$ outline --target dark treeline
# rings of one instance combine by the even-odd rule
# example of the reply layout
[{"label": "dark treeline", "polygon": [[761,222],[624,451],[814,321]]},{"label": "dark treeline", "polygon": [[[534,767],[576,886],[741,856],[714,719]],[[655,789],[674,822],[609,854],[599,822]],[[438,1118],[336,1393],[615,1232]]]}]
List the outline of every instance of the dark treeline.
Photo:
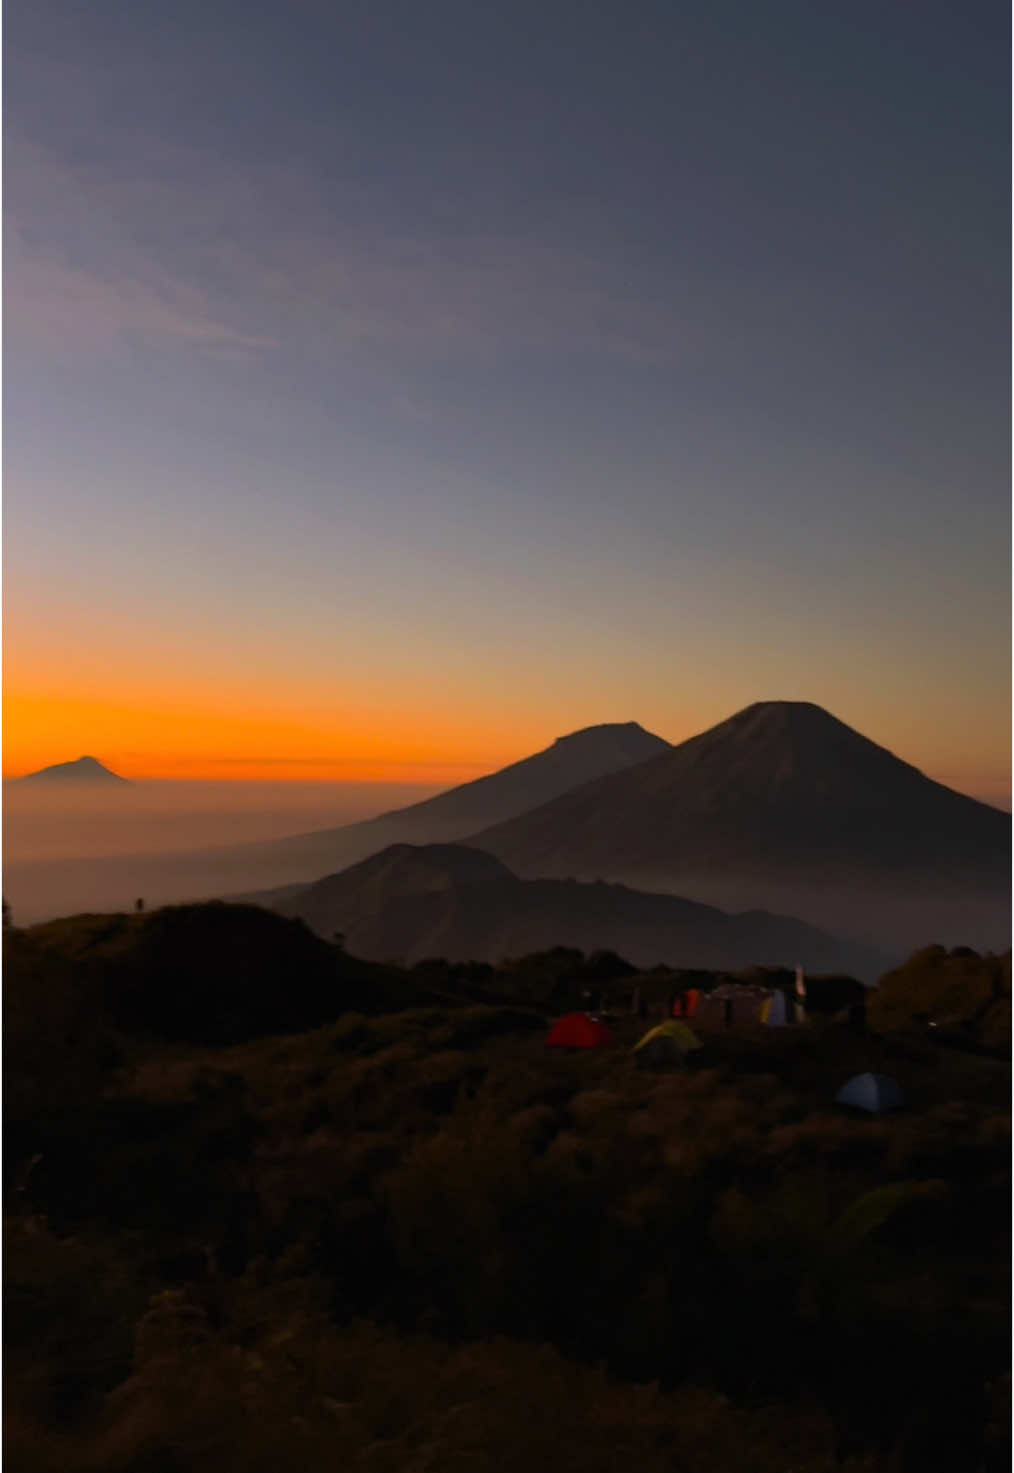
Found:
[{"label": "dark treeline", "polygon": [[[13,1467],[79,1473],[180,1473],[208,1468],[433,1470],[646,1469],[703,1473],[1007,1468],[1009,1408],[1009,1072],[1010,960],[930,949],[885,979],[857,1027],[850,979],[814,981],[807,1027],[702,1031],[703,1047],[672,1073],[638,1070],[630,1050],[644,1028],[631,1003],[667,1008],[673,990],[723,980],[664,968],[638,975],[618,957],[560,950],[492,966],[431,961],[406,970],[361,962],[294,923],[247,906],[189,906],[144,915],[79,917],[5,935],[7,1452]],[[545,1048],[548,1019],[591,998],[614,1016],[616,1044],[574,1054]],[[840,1084],[864,1069],[893,1075],[903,1085],[908,1108],[888,1117],[853,1116],[833,1104]],[[791,975],[767,972],[748,980],[790,986]]]}]

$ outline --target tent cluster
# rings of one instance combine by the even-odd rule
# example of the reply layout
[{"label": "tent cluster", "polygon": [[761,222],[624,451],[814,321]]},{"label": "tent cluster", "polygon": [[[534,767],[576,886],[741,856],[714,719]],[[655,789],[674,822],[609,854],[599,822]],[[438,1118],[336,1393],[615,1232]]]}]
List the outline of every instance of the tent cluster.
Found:
[{"label": "tent cluster", "polygon": [[[793,985],[792,974],[782,967],[758,967],[733,975],[713,971],[686,969],[670,971],[660,967],[630,979],[622,1002],[618,991],[609,994],[613,1004],[627,1005],[638,1018],[698,1020],[703,1028],[730,1028],[764,1024],[778,1027],[802,1024],[808,1020],[808,986],[803,966],[797,965]],[[817,1011],[828,1012],[828,1008],[822,1004]],[[605,1006],[605,993],[599,1003]],[[828,989],[820,990],[823,999]],[[862,990],[858,982],[851,985]]]},{"label": "tent cluster", "polygon": [[[679,999],[681,1013],[651,1028],[633,1046],[634,1059],[642,1069],[683,1068],[689,1055],[704,1046],[695,1032],[683,1021],[718,1005],[727,1010],[749,999],[753,1019],[774,1029],[802,1021],[806,987],[800,967],[796,973],[796,996],[790,997],[780,988],[770,991],[744,985],[726,985],[704,995],[696,988],[689,988]],[[833,1096],[836,1104],[878,1115],[890,1109],[901,1109],[905,1099],[901,1085],[886,1074],[856,1074]],[[605,1049],[617,1039],[609,1025],[587,1013],[569,1013],[552,1027],[546,1043],[554,1049]]]},{"label": "tent cluster", "polygon": [[715,1027],[753,1024],[759,1022],[761,1010],[769,994],[764,989],[743,984],[727,983],[716,988],[704,996],[699,1006],[698,1015],[702,1024]]},{"label": "tent cluster", "polygon": [[770,990],[755,986],[731,983],[722,985],[700,998],[692,1015],[698,1017],[703,1025],[726,1028],[755,1024],[777,1027],[800,1025],[806,1021],[804,1000],[799,996],[792,997],[780,987]]},{"label": "tent cluster", "polygon": [[[682,1065],[689,1053],[702,1047],[701,1041],[685,1023],[673,1018],[650,1029],[634,1047],[633,1052],[640,1067],[659,1068]],[[610,1046],[615,1040],[614,1032],[601,1020],[586,1014],[574,1013],[561,1018],[555,1023],[546,1040],[547,1046],[577,1049],[592,1049]]]}]

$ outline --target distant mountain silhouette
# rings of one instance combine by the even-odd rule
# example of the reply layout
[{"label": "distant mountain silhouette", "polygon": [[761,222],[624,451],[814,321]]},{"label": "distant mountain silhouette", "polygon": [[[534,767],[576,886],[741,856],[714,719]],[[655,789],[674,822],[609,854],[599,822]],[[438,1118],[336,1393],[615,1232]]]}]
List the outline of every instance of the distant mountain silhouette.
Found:
[{"label": "distant mountain silhouette", "polygon": [[651,888],[675,889],[720,904],[758,904],[788,910],[809,920],[895,945],[915,945],[950,931],[979,927],[962,939],[996,945],[1009,945],[1010,816],[938,784],[815,705],[799,702],[764,702],[753,706],[637,767],[604,776],[514,819],[467,836],[467,841],[497,856],[523,876],[605,877]]},{"label": "distant mountain silhouette", "polygon": [[586,951],[612,950],[643,967],[663,961],[679,967],[738,968],[753,964],[791,965],[799,961],[813,970],[846,971],[870,981],[883,969],[883,958],[859,947],[840,942],[792,918],[755,912],[736,915],[669,895],[646,894],[618,885],[551,880],[522,881],[492,856],[467,846],[398,844],[272,903],[279,913],[304,920],[310,928],[328,940],[341,931],[351,952],[369,959],[414,962],[427,957],[495,961],[564,944]]},{"label": "distant mountain silhouette", "polygon": [[387,812],[374,819],[255,846],[265,860],[282,861],[290,875],[297,864],[306,876],[345,866],[396,843],[430,844],[457,840],[478,829],[497,824],[547,802],[577,785],[644,761],[670,750],[670,745],[635,722],[595,725],[556,739],[550,747],[499,770],[408,807]]},{"label": "distant mountain silhouette", "polygon": [[127,783],[128,781],[106,767],[94,757],[84,755],[78,759],[48,766],[35,772],[26,775],[20,781],[63,782],[67,781],[91,783]]},{"label": "distant mountain silhouette", "polygon": [[304,886],[314,878],[335,872],[395,843],[451,842],[478,828],[500,822],[543,803],[578,784],[668,750],[670,745],[633,722],[596,725],[559,738],[544,750],[493,773],[404,808],[387,812],[371,820],[272,840],[213,846],[161,855],[142,854],[36,862],[13,867],[7,856],[7,892],[18,914],[40,919],[71,911],[117,909],[140,893],[151,906],[265,890],[269,887]]}]

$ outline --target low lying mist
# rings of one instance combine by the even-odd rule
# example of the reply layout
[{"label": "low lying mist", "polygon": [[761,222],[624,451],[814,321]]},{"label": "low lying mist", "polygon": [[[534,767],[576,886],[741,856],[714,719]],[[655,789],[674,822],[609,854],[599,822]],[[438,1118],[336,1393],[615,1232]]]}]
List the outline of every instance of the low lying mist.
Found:
[{"label": "low lying mist", "polygon": [[[120,785],[43,787],[13,782],[4,783],[3,889],[17,925],[80,912],[129,910],[140,897],[148,908],[181,901],[238,896],[316,880],[364,857],[363,836],[322,835],[315,842],[273,842],[358,822],[431,796],[438,787],[405,784],[164,781]],[[778,877],[765,873],[680,875],[630,872],[600,876],[648,891],[672,893],[730,911],[764,909],[811,923],[833,935],[899,958],[931,942],[1004,951],[1010,943],[1010,888],[985,893],[950,882],[933,893],[861,875],[822,884],[814,877]],[[377,848],[394,840],[378,835]]]},{"label": "low lying mist", "polygon": [[759,909],[796,917],[831,934],[875,949],[900,960],[925,945],[964,946],[1001,953],[1010,948],[1011,906],[1009,889],[986,892],[949,884],[936,891],[918,890],[858,873],[852,879],[810,883],[803,880],[775,879],[762,873],[682,875],[677,884],[667,875],[647,873],[622,877],[640,889],[675,894],[736,913]]},{"label": "low lying mist", "polygon": [[[224,854],[218,864],[214,846],[242,845],[365,820],[389,809],[418,802],[441,790],[435,785],[369,783],[229,782],[150,780],[121,785],[61,784],[55,787],[6,780],[3,785],[3,888],[18,924],[92,908],[99,910],[128,908],[139,895],[152,904],[242,888],[246,884],[283,882],[288,876],[236,873]],[[195,866],[194,851],[211,850]]]},{"label": "low lying mist", "polygon": [[439,790],[436,786],[370,783],[230,782],[151,780],[112,785],[62,784],[58,788],[8,781],[3,784],[3,833],[5,862],[18,864],[43,859],[89,858],[126,853],[166,853],[213,845],[257,841],[366,819],[388,809],[421,801]]}]

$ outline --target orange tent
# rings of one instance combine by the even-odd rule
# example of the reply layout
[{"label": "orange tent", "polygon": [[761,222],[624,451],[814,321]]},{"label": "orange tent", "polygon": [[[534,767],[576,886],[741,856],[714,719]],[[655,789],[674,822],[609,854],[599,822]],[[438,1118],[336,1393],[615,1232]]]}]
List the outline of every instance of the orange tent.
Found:
[{"label": "orange tent", "polygon": [[614,1041],[614,1035],[606,1025],[582,1013],[573,1013],[558,1020],[552,1029],[546,1041],[548,1046],[575,1048],[595,1048],[607,1046]]},{"label": "orange tent", "polygon": [[682,994],[675,1000],[672,1010],[672,1017],[692,1017],[696,1016],[701,996],[700,990],[692,987]]}]

